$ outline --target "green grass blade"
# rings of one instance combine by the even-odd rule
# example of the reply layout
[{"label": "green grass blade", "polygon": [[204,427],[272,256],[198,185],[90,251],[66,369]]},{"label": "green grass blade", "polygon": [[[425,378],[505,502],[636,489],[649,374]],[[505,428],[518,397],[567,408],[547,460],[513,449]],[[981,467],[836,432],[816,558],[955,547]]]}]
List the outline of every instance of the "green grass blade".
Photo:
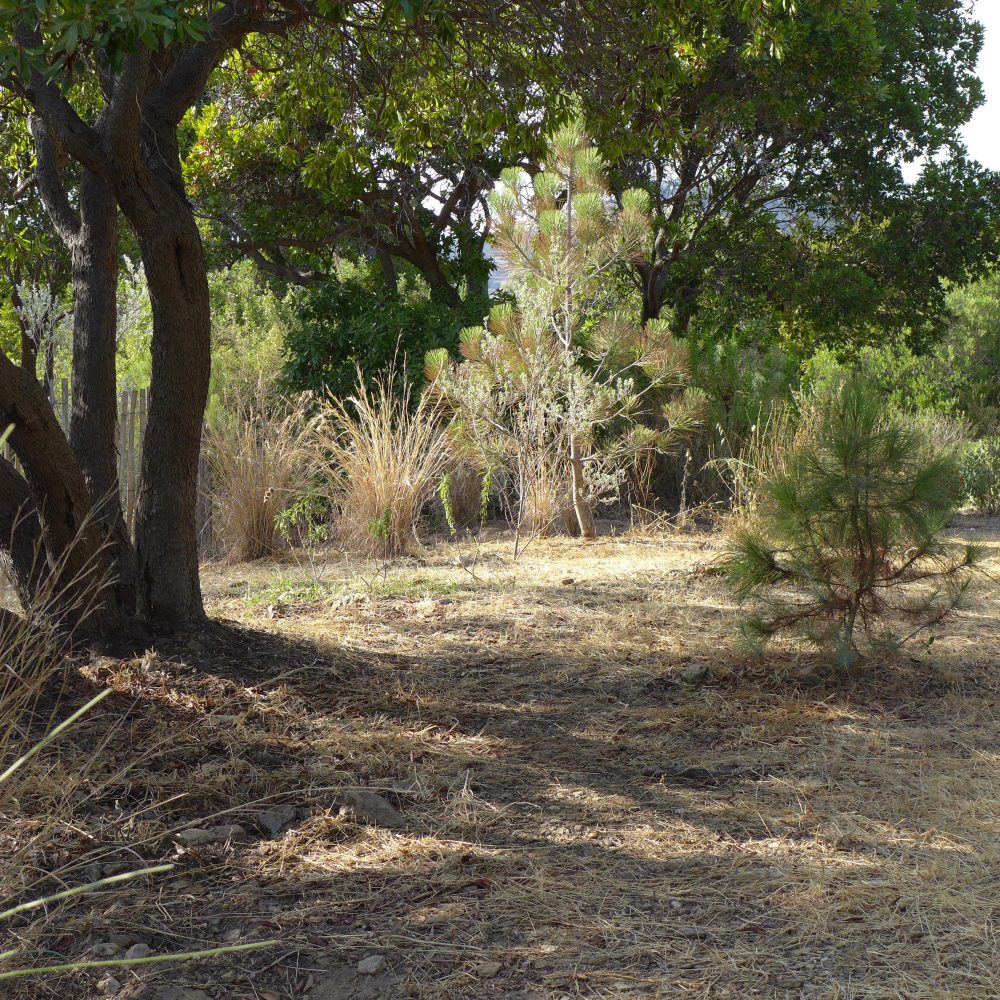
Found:
[{"label": "green grass blade", "polygon": [[89,893],[105,886],[112,885],[147,875],[171,871],[174,866],[168,864],[134,871],[109,877],[23,903],[4,911],[0,912],[0,920],[4,920],[16,914],[43,906],[47,904],[75,896]]},{"label": "green grass blade", "polygon": [[111,689],[107,689],[99,694],[52,730],[0,775],[0,785],[4,782],[29,760],[55,739],[87,712],[111,693]]},{"label": "green grass blade", "polygon": [[78,971],[90,969],[132,967],[159,963],[186,961],[219,956],[226,954],[255,950],[276,946],[281,942],[274,940],[189,952],[150,956],[140,959],[112,959],[95,961],[73,962],[41,967],[14,970],[7,972],[0,972],[0,981],[54,973]]}]

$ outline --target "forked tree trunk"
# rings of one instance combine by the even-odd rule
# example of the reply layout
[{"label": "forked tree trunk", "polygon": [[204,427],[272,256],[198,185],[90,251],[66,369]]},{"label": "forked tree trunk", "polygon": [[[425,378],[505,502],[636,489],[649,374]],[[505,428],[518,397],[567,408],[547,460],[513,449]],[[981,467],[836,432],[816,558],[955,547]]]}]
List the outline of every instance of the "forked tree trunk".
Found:
[{"label": "forked tree trunk", "polygon": [[169,626],[203,617],[199,575],[196,515],[197,479],[204,413],[207,402],[211,362],[211,319],[207,273],[199,232],[192,212],[184,197],[165,185],[156,185],[154,195],[165,202],[155,214],[155,225],[136,227],[152,304],[153,322],[152,371],[135,521],[136,549],[140,615],[154,625]]},{"label": "forked tree trunk", "polygon": [[[219,62],[251,33],[283,34],[310,15],[303,5],[238,2],[213,9],[203,39],[138,45],[124,55],[120,68],[98,67],[93,79],[103,89],[107,103],[91,125],[82,120],[61,79],[54,80],[30,61],[28,71],[12,78],[33,108],[32,130],[37,139],[39,186],[55,225],[71,239],[81,229],[63,185],[52,184],[46,195],[46,178],[58,178],[64,153],[108,183],[139,241],[153,309],[152,376],[136,513],[136,581],[138,612],[150,624],[168,626],[202,617],[195,515],[201,430],[210,374],[210,310],[206,268],[198,228],[185,195],[176,130],[189,109],[199,100]],[[87,553],[101,537],[95,525],[87,526],[91,490],[37,382],[32,378],[33,392],[24,383],[25,374],[0,353],[0,414],[17,426],[10,442],[23,461],[47,552]],[[101,346],[95,359],[97,389],[81,406],[108,407],[106,340],[101,338],[97,317],[110,314],[107,296],[81,289],[81,309],[95,321],[91,331]],[[85,430],[89,416],[82,408],[75,420],[91,478],[107,480],[106,437]],[[40,49],[44,41],[41,26],[28,4],[15,34],[23,50]],[[101,262],[109,237],[84,233],[77,265],[92,267]],[[83,544],[69,545],[83,523]],[[115,426],[103,413],[104,435]]]},{"label": "forked tree trunk", "polygon": [[116,350],[117,346],[118,222],[118,205],[113,191],[99,176],[84,170],[80,185],[79,202],[80,225],[71,247],[74,312],[72,394],[69,440],[90,492],[95,518],[105,534],[118,601],[125,618],[134,614],[136,606],[134,553],[125,523],[120,500],[116,438],[117,408]]}]

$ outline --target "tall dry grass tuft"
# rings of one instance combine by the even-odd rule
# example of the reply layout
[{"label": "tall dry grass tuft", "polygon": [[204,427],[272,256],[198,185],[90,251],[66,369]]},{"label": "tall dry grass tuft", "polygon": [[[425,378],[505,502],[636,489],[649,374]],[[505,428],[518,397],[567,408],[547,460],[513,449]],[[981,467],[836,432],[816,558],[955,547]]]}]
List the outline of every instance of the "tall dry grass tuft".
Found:
[{"label": "tall dry grass tuft", "polygon": [[391,374],[377,381],[373,388],[366,388],[359,375],[357,393],[345,400],[331,399],[328,404],[322,444],[330,465],[331,496],[337,509],[336,531],[340,543],[346,548],[383,558],[404,553],[415,538],[423,507],[433,497],[448,463],[449,451],[435,408],[426,394],[415,403],[410,389],[394,394]]},{"label": "tall dry grass tuft", "polygon": [[316,444],[322,417],[313,413],[312,397],[302,396],[290,401],[273,399],[262,383],[251,392],[228,397],[220,413],[209,422],[206,444],[212,479],[210,490],[213,507],[213,521],[228,559],[237,563],[273,556],[283,545],[276,521],[280,514],[308,489],[318,468]]},{"label": "tall dry grass tuft", "polygon": [[[99,548],[72,573],[74,541],[57,561],[48,561],[39,542],[35,552],[30,586],[19,589],[25,605],[19,613],[0,608],[0,756],[6,753],[10,744],[20,738],[34,720],[34,708],[38,698],[64,668],[67,652],[73,640],[73,626],[86,628],[88,620],[100,609],[105,594],[112,584],[102,560],[104,549]],[[89,517],[80,528],[79,539],[90,527]],[[15,522],[14,532],[20,531],[20,524]]]},{"label": "tall dry grass tuft", "polygon": [[730,526],[741,524],[753,517],[765,485],[779,475],[787,471],[787,463],[794,450],[814,434],[816,427],[815,406],[809,401],[802,401],[798,411],[785,404],[774,405],[762,414],[732,457],[711,459],[707,464],[719,473],[729,493]]}]

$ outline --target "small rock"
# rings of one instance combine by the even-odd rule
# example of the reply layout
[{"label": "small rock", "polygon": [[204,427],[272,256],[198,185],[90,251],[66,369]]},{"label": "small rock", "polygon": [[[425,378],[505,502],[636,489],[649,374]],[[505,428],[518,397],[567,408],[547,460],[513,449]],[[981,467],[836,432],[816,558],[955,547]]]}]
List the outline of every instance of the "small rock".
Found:
[{"label": "small rock", "polygon": [[823,679],[820,665],[816,662],[809,662],[800,665],[792,671],[793,678],[805,686],[812,686],[821,683]]},{"label": "small rock", "polygon": [[811,775],[800,778],[800,787],[805,791],[811,791],[816,792],[828,789],[828,782],[823,777],[816,775]]},{"label": "small rock", "polygon": [[205,720],[205,724],[210,728],[221,728],[228,729],[241,724],[241,717],[234,715],[219,715],[217,716],[208,716]]},{"label": "small rock", "polygon": [[708,673],[708,667],[703,663],[692,662],[682,672],[679,679],[684,683],[690,685],[696,685],[705,679]]},{"label": "small rock", "polygon": [[372,955],[363,959],[358,963],[357,972],[362,975],[373,975],[378,973],[385,968],[386,962],[384,956],[378,955]]},{"label": "small rock", "polygon": [[103,959],[112,958],[118,955],[121,947],[113,942],[101,942],[92,946],[91,951],[92,955],[97,959]]},{"label": "small rock", "polygon": [[709,932],[705,929],[700,927],[682,927],[677,929],[676,933],[683,937],[690,939],[701,939],[709,936]]},{"label": "small rock", "polygon": [[242,841],[246,839],[246,832],[241,825],[222,825],[205,829],[195,828],[187,829],[173,835],[173,842],[178,846],[187,848],[198,847],[222,843]]},{"label": "small rock", "polygon": [[121,991],[122,985],[118,980],[111,976],[106,976],[98,982],[98,989],[101,994],[110,996],[116,994]]},{"label": "small rock", "polygon": [[129,948],[125,955],[125,960],[136,960],[148,958],[152,954],[152,950],[148,944],[140,942]]},{"label": "small rock", "polygon": [[278,805],[259,814],[256,818],[256,823],[261,830],[273,837],[277,836],[295,821],[297,814],[296,807],[289,805]]},{"label": "small rock", "polygon": [[339,812],[342,817],[353,817],[360,822],[390,829],[397,829],[403,826],[405,822],[403,815],[378,794],[361,789],[351,789],[344,793],[345,804]]},{"label": "small rock", "polygon": [[487,979],[496,977],[502,969],[502,963],[498,961],[485,961],[476,966],[476,972],[479,978]]}]

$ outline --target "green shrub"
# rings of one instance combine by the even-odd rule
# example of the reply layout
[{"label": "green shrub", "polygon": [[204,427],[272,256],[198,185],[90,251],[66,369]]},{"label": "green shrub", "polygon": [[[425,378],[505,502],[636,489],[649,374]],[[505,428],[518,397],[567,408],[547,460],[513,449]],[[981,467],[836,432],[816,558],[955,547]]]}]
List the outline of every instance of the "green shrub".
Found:
[{"label": "green shrub", "polygon": [[[950,547],[940,537],[960,498],[959,473],[951,450],[929,458],[920,432],[891,413],[873,384],[854,375],[840,389],[818,398],[813,431],[794,448],[783,471],[778,471],[765,487],[754,519],[737,533],[724,570],[738,598],[759,600],[762,608],[743,622],[742,637],[750,647],[758,649],[779,631],[792,630],[832,652],[839,667],[848,668],[860,658],[859,635],[873,648],[891,650],[942,620],[957,604],[967,587],[979,552],[973,547]],[[893,630],[901,619],[909,619],[902,635]]]},{"label": "green shrub", "polygon": [[1000,516],[1000,436],[992,436],[970,443],[963,449],[961,457],[961,474],[967,501],[979,511],[988,516]]},{"label": "green shrub", "polygon": [[243,261],[223,271],[209,273],[212,314],[213,351],[212,356],[211,410],[224,404],[226,396],[255,394],[263,383],[270,390],[278,383],[283,363],[284,342],[292,316],[292,305],[288,296],[279,296],[277,282],[261,276],[250,261]]},{"label": "green shrub", "polygon": [[802,387],[804,392],[819,391],[839,384],[851,371],[861,374],[875,386],[886,401],[900,411],[920,413],[929,412],[959,414],[961,410],[952,382],[936,357],[929,354],[916,354],[906,342],[891,342],[877,347],[864,347],[844,357],[825,347],[803,363]]},{"label": "green shrub", "polygon": [[[328,391],[338,397],[347,397],[357,390],[357,371],[364,371],[368,390],[390,369],[395,373],[398,390],[404,380],[414,381],[422,375],[421,361],[427,352],[436,348],[456,349],[461,328],[480,323],[490,308],[488,302],[470,298],[455,308],[432,299],[424,281],[411,277],[402,277],[398,293],[390,290],[373,267],[343,264],[332,279],[316,287],[294,290],[289,299],[294,311],[286,343],[285,379],[294,390]],[[417,361],[408,372],[404,367],[406,358]]]}]

